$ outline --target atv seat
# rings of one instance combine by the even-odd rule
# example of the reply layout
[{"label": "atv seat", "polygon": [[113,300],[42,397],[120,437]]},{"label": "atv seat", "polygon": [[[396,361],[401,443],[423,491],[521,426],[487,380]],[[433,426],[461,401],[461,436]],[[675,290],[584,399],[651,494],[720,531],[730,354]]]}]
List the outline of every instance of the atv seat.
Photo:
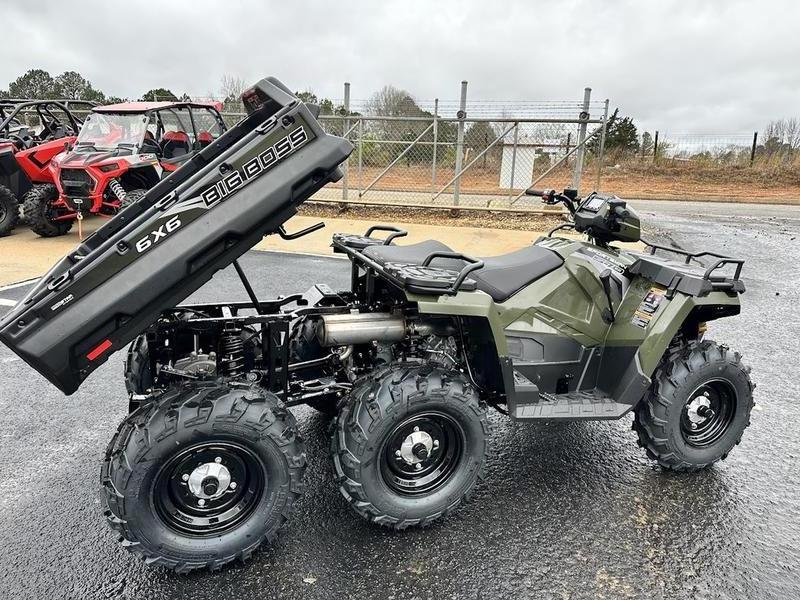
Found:
[{"label": "atv seat", "polygon": [[[548,249],[537,246],[530,246],[499,256],[482,258],[485,267],[470,273],[469,277],[476,282],[478,289],[490,295],[495,302],[501,303],[526,286],[561,266],[564,262],[558,254]],[[453,252],[448,246],[435,240],[429,240],[405,246],[383,245],[373,245],[364,249],[363,254],[381,264],[394,263],[421,264],[432,252]],[[437,258],[433,260],[436,267],[459,270],[465,266],[465,262],[458,259]]]}]

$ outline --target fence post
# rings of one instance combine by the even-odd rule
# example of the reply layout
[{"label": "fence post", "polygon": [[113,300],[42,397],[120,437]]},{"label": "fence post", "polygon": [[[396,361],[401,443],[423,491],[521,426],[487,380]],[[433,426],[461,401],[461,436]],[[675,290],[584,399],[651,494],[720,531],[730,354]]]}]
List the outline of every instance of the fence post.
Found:
[{"label": "fence post", "polygon": [[586,139],[587,125],[585,121],[589,119],[589,112],[591,96],[591,88],[587,87],[584,91],[582,110],[579,117],[581,121],[578,132],[578,138],[577,142],[578,146],[573,174],[572,187],[578,191],[580,187],[585,150],[584,144]]},{"label": "fence post", "polygon": [[755,155],[757,146],[758,132],[754,132],[754,133],[750,157],[750,166],[752,167],[754,163]]},{"label": "fence post", "polygon": [[607,120],[608,116],[609,100],[606,98],[604,105],[604,111],[601,134],[600,141],[598,160],[597,170],[595,191],[600,191],[601,178],[604,161],[604,151],[606,138]]},{"label": "fence post", "polygon": [[456,178],[454,182],[453,195],[453,204],[457,207],[459,203],[461,171],[463,162],[463,153],[465,126],[466,111],[467,89],[468,82],[465,80],[461,82],[460,108],[457,114],[458,120],[455,165],[455,172]]},{"label": "fence post", "polygon": [[431,194],[434,195],[436,191],[437,163],[437,152],[438,130],[438,111],[439,101],[437,97],[434,101],[433,128],[433,138],[432,161],[431,184]]},{"label": "fence post", "polygon": [[[350,82],[344,82],[344,110],[345,112],[343,126],[343,134],[349,130],[350,124],[348,117],[350,112]],[[343,165],[343,176],[342,199],[346,201],[348,199],[349,177],[349,156]]]},{"label": "fence post", "polygon": [[359,117],[358,124],[358,166],[357,183],[360,195],[361,191],[363,187],[362,177],[363,167],[363,119]]},{"label": "fence post", "polygon": [[654,164],[657,160],[658,150],[659,135],[659,131],[657,130],[655,131],[654,140],[653,156],[653,160]]},{"label": "fence post", "polygon": [[570,151],[571,139],[571,132],[568,132],[566,142],[566,146],[565,155],[569,155]]},{"label": "fence post", "polygon": [[[511,173],[509,193],[509,202],[511,199],[513,194],[516,165],[516,161],[518,148],[518,142],[519,122],[515,122],[514,131],[512,155],[511,168]],[[504,148],[500,150],[503,152]],[[502,160],[502,153],[501,155],[501,162]]]}]

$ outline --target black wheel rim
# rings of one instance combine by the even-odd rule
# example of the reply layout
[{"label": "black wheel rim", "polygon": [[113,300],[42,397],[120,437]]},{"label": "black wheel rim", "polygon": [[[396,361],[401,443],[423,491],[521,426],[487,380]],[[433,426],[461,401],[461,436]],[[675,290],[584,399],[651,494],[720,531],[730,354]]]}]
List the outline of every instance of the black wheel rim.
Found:
[{"label": "black wheel rim", "polygon": [[729,382],[721,380],[712,380],[699,387],[690,395],[683,408],[681,419],[681,432],[684,439],[689,445],[700,448],[712,445],[721,439],[727,431],[735,416],[737,405],[737,396],[734,388]]},{"label": "black wheel rim", "polygon": [[464,431],[453,418],[441,412],[424,412],[409,416],[392,430],[387,437],[380,454],[380,471],[384,482],[392,490],[403,495],[414,496],[429,494],[446,484],[456,472],[462,460],[466,443]]},{"label": "black wheel rim", "polygon": [[182,533],[197,536],[213,536],[233,529],[251,514],[264,495],[267,483],[263,462],[253,453],[239,444],[232,443],[209,443],[196,445],[175,455],[158,471],[153,488],[153,501],[157,514],[171,528]]}]

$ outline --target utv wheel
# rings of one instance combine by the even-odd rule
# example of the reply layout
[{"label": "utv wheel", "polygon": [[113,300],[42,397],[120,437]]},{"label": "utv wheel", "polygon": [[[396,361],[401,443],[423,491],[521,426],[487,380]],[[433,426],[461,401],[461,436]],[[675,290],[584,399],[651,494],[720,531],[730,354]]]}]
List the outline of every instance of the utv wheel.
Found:
[{"label": "utv wheel", "polygon": [[152,376],[147,339],[146,335],[139,335],[129,346],[124,368],[125,385],[128,393],[138,395],[145,394],[152,386],[154,381]]},{"label": "utv wheel", "polygon": [[665,468],[677,471],[692,471],[702,469],[726,457],[735,445],[739,443],[749,422],[753,401],[752,391],[754,387],[749,376],[749,368],[742,364],[740,355],[711,341],[690,344],[684,351],[665,360],[656,371],[651,388],[636,408],[633,427],[649,457]]},{"label": "utv wheel", "polygon": [[199,385],[170,391],[126,417],[108,447],[101,471],[104,511],[110,526],[121,535],[122,546],[143,558],[146,563],[181,572],[207,567],[213,570],[236,559],[245,562],[264,541],[271,541],[290,515],[301,492],[301,481],[306,463],[304,447],[291,414],[281,406],[275,394],[261,391],[234,389],[218,384]]},{"label": "utv wheel", "polygon": [[16,226],[19,220],[19,204],[17,199],[10,189],[4,186],[0,185],[0,237],[8,235]]},{"label": "utv wheel", "polygon": [[58,213],[54,205],[58,198],[58,191],[53,184],[37,185],[25,195],[23,202],[23,211],[25,219],[33,232],[42,237],[55,237],[63,235],[69,232],[73,225],[73,220],[54,220]]},{"label": "utv wheel", "polygon": [[483,479],[489,447],[490,426],[485,405],[481,402],[475,389],[461,373],[408,363],[397,363],[378,370],[358,383],[334,424],[331,448],[335,476],[342,494],[356,512],[368,520],[397,530],[416,525],[425,526],[451,512],[467,499],[479,479]]},{"label": "utv wheel", "polygon": [[144,189],[132,189],[134,190],[127,191],[125,199],[120,204],[120,211],[124,209],[133,204],[142,198],[148,191]]},{"label": "utv wheel", "polygon": [[[300,362],[314,360],[325,356],[329,353],[328,349],[322,347],[317,337],[314,321],[308,318],[303,317],[293,323],[289,341],[289,353],[291,362]],[[310,407],[329,417],[335,416],[337,412],[338,399],[333,396],[311,399],[307,403]],[[310,377],[321,377],[325,375],[324,368],[320,368],[306,371],[305,374]]]}]

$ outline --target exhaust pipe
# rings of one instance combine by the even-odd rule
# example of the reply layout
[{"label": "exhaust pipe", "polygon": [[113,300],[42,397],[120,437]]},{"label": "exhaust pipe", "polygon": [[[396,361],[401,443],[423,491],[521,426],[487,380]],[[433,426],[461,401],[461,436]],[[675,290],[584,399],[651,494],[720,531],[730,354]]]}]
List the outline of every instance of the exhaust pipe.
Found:
[{"label": "exhaust pipe", "polygon": [[345,314],[321,315],[320,324],[317,330],[317,335],[322,346],[327,347],[346,346],[370,343],[374,341],[385,342],[395,342],[400,341],[406,336],[406,326],[404,318],[390,313],[353,313]]}]

